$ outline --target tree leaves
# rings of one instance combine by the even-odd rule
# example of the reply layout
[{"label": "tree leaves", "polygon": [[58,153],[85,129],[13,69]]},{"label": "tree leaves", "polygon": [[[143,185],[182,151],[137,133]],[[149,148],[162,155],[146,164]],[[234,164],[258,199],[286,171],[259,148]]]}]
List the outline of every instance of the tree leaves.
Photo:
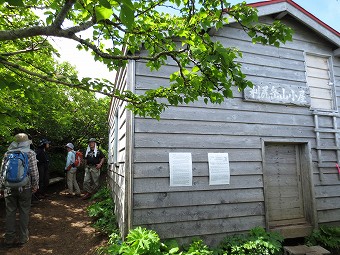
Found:
[{"label": "tree leaves", "polygon": [[23,1],[21,0],[7,0],[6,3],[7,1],[9,5],[14,6],[23,7],[24,5]]},{"label": "tree leaves", "polygon": [[109,19],[113,13],[113,10],[105,7],[103,6],[96,6],[95,8],[97,21],[100,22],[98,21]]},{"label": "tree leaves", "polygon": [[104,7],[108,9],[112,9],[112,7],[110,3],[108,2],[110,1],[104,0],[99,0],[100,4]]},{"label": "tree leaves", "polygon": [[[130,110],[141,116],[150,116],[157,119],[167,106],[194,102],[201,99],[206,103],[220,103],[232,96],[232,85],[241,90],[252,85],[241,71],[241,66],[236,60],[243,55],[234,47],[226,47],[211,37],[210,28],[221,29],[231,18],[237,21],[255,43],[277,46],[292,39],[292,30],[276,20],[273,24],[258,24],[257,11],[244,3],[232,6],[225,0],[194,1],[182,0],[157,1],[143,0],[136,1],[128,0],[91,0],[81,1],[77,0],[65,1],[51,0],[47,6],[43,0],[2,0],[1,10],[3,14],[0,18],[0,65],[5,66],[12,74],[33,80],[32,84],[48,84],[52,83],[88,91],[96,91],[126,101]],[[81,79],[73,72],[62,68],[50,57],[58,54],[46,40],[52,36],[68,38],[78,43],[77,49],[91,51],[95,60],[104,63],[109,70],[118,70],[125,67],[129,60],[141,60],[151,71],[159,70],[166,64],[175,69],[167,81],[158,88],[149,90],[141,95],[128,91],[119,91],[111,81],[88,78]],[[39,8],[44,9],[45,16],[38,16],[33,12]],[[92,33],[79,35],[79,32],[92,28]],[[20,85],[15,77],[9,84],[13,87],[13,83]],[[12,4],[14,8],[7,8],[7,4]],[[164,8],[172,13],[163,13]],[[11,17],[10,23],[5,17]],[[22,3],[26,8],[20,8]]]},{"label": "tree leaves", "polygon": [[133,27],[134,21],[134,7],[131,1],[132,0],[121,0],[121,7],[120,18],[123,24],[129,29],[130,29]]}]

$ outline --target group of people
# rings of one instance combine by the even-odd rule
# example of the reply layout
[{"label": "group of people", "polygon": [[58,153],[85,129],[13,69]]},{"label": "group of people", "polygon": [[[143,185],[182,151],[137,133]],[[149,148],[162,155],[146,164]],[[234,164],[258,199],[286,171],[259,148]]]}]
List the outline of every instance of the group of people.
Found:
[{"label": "group of people", "polygon": [[[29,238],[29,234],[28,227],[32,196],[33,194],[40,199],[46,197],[46,190],[49,183],[49,159],[47,151],[51,142],[46,139],[42,139],[39,144],[37,151],[35,153],[31,148],[32,142],[25,133],[20,133],[14,136],[14,140],[10,145],[4,156],[1,166],[2,172],[5,166],[5,160],[11,152],[19,151],[25,153],[28,159],[28,177],[29,181],[23,186],[17,187],[11,187],[7,186],[5,181],[1,180],[0,186],[1,196],[4,196],[6,208],[5,229],[5,246],[12,247],[17,245],[21,246],[28,242]],[[88,199],[99,189],[99,183],[100,171],[105,159],[104,154],[98,148],[97,143],[95,138],[90,138],[88,142],[88,146],[85,153],[85,172],[83,185],[84,195],[81,199]],[[74,165],[76,154],[72,143],[66,143],[67,154],[65,170],[67,178],[68,196],[77,196],[81,197],[81,192],[76,177],[77,168]],[[19,230],[18,241],[16,237],[16,212],[19,211]]]},{"label": "group of people", "polygon": [[[99,184],[100,170],[104,162],[105,158],[101,150],[97,149],[97,143],[95,138],[90,138],[88,142],[88,146],[85,153],[85,157],[86,163],[85,168],[85,172],[83,184],[83,190],[86,192],[82,199],[87,199],[91,197],[93,193],[97,191]],[[76,177],[77,168],[73,164],[75,161],[76,153],[74,150],[74,145],[71,143],[67,143],[66,146],[68,152],[67,157],[65,169],[67,178],[68,196],[81,196],[81,193]]]}]

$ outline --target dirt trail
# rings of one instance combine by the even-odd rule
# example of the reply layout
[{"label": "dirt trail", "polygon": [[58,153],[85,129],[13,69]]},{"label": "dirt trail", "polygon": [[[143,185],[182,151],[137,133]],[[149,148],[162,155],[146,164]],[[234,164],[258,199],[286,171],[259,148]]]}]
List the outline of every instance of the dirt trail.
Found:
[{"label": "dirt trail", "polygon": [[[95,248],[105,243],[106,237],[98,233],[91,226],[91,219],[87,213],[87,207],[94,201],[84,200],[78,197],[70,198],[65,196],[64,185],[62,182],[51,185],[48,192],[48,198],[40,201],[32,206],[29,226],[30,236],[30,240],[26,245],[22,247],[6,248],[3,243],[3,238],[1,238],[0,254],[7,255],[42,255],[46,254],[69,255],[89,255],[96,254]],[[0,199],[0,235],[3,236],[4,232],[5,208],[4,199]]]}]

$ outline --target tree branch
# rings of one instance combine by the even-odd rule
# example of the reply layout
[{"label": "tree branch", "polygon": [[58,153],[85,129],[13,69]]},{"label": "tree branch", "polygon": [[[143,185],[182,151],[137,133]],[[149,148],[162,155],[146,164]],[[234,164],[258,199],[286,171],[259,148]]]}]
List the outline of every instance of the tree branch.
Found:
[{"label": "tree branch", "polygon": [[134,55],[113,55],[106,53],[102,51],[97,47],[89,42],[76,36],[77,35],[73,35],[69,37],[69,39],[73,39],[81,44],[86,46],[91,49],[99,56],[106,59],[119,60],[141,60],[154,61],[158,59],[162,56],[169,56],[175,54],[180,54],[185,52],[188,50],[184,49],[175,51],[166,51],[158,53],[153,56],[147,57],[148,56]]},{"label": "tree branch", "polygon": [[33,48],[33,47],[28,49],[22,50],[21,50],[13,52],[4,53],[0,53],[0,56],[5,57],[13,56],[26,53],[37,51],[41,49],[42,48]]},{"label": "tree branch", "polygon": [[64,85],[69,87],[82,89],[91,92],[95,92],[100,93],[107,96],[112,97],[116,97],[113,92],[111,93],[109,93],[102,91],[95,90],[90,88],[85,85],[87,84],[75,84],[63,81],[59,79],[54,79],[49,77],[45,75],[39,74],[26,69],[17,64],[9,62],[2,58],[0,58],[0,63],[6,66],[14,68],[18,70],[31,76],[33,76],[41,79],[45,81],[52,82],[58,84]]},{"label": "tree branch", "polygon": [[61,9],[56,18],[52,24],[52,27],[59,28],[61,28],[62,24],[64,21],[68,13],[72,8],[72,7],[76,2],[76,0],[66,0],[64,5]]}]

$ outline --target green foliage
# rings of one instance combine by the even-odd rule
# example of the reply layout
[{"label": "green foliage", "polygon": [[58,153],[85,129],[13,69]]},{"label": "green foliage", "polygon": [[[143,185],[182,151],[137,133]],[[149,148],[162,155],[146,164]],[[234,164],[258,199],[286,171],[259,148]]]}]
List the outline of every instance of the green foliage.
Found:
[{"label": "green foliage", "polygon": [[99,254],[132,255],[183,255],[188,254],[186,255],[213,254],[209,250],[207,246],[203,244],[203,241],[199,240],[192,243],[187,251],[180,251],[180,248],[176,240],[168,240],[162,243],[158,235],[155,231],[151,230],[141,227],[137,227],[134,229],[130,230],[124,242],[123,243],[118,234],[114,233],[109,236],[108,246],[99,248]]},{"label": "green foliage", "polygon": [[95,201],[95,202],[87,208],[89,216],[93,218],[94,223],[93,224],[94,228],[106,234],[117,233],[117,227],[116,218],[114,212],[114,204],[109,189],[106,187],[102,187],[91,199]]},{"label": "green foliage", "polygon": [[[232,97],[232,87],[236,86],[240,91],[253,84],[246,79],[236,59],[243,56],[237,49],[237,45],[226,46],[210,37],[209,29],[219,30],[233,18],[238,22],[254,42],[276,47],[292,38],[292,30],[276,20],[273,24],[263,24],[258,22],[257,10],[247,6],[245,2],[232,6],[225,0],[200,0],[192,1],[182,0],[156,1],[144,0],[134,1],[130,0],[70,1],[51,0],[47,2],[43,0],[2,0],[0,4],[0,43],[0,74],[3,82],[0,86],[27,91],[34,87],[43,87],[50,83],[100,93],[126,101],[130,110],[141,116],[150,116],[157,119],[168,105],[187,104],[202,99],[206,103],[220,104],[227,98]],[[78,42],[77,49],[91,51],[95,61],[103,62],[110,71],[124,68],[129,60],[143,60],[151,70],[157,70],[167,62],[172,60],[177,69],[170,76],[170,86],[168,81],[158,88],[149,90],[142,95],[129,91],[125,91],[108,80],[85,77],[80,78],[74,73],[58,68],[52,56],[58,56],[58,52],[53,48],[45,38],[54,36],[61,37]],[[79,37],[78,32],[92,28],[92,34]],[[44,9],[44,14],[36,15],[35,10]],[[25,77],[29,82],[21,83],[19,77]],[[165,8],[172,11],[172,14],[162,12]]]},{"label": "green foliage", "polygon": [[[97,99],[94,94],[55,86],[50,84],[49,87],[38,84],[33,84],[24,79],[19,79],[23,88],[17,89],[4,88],[0,90],[0,102],[1,106],[0,115],[2,120],[0,124],[0,143],[9,145],[12,140],[13,135],[18,132],[25,132],[30,135],[35,147],[38,145],[40,139],[45,137],[52,141],[51,148],[52,153],[56,151],[64,152],[64,145],[69,142],[74,143],[77,149],[85,150],[87,145],[87,139],[91,137],[96,137],[100,142],[106,146],[108,142],[107,110],[109,106],[109,97]],[[30,86],[26,90],[25,86]],[[6,146],[1,148],[5,150]],[[62,161],[66,160],[63,157]]]},{"label": "green foliage", "polygon": [[[66,160],[66,153],[56,152],[54,150],[52,154],[50,150],[47,152],[49,155],[49,168],[50,178],[57,177],[65,177],[65,171],[64,171]],[[79,169],[78,169],[77,171],[78,175],[81,170]]]},{"label": "green foliage", "polygon": [[190,255],[212,255],[213,253],[206,244],[204,244],[202,240],[195,240],[197,241],[193,241],[189,247],[188,251],[183,253],[183,254]]},{"label": "green foliage", "polygon": [[155,231],[146,229],[141,227],[137,227],[129,232],[124,243],[122,245],[120,250],[120,254],[133,255],[133,254],[146,255],[155,255],[160,254],[160,239],[158,235]]},{"label": "green foliage", "polygon": [[[111,192],[107,187],[103,187],[91,198],[95,203],[88,207],[88,214],[95,219],[94,227],[109,235],[108,245],[97,250],[98,254],[107,255],[113,254],[118,255],[213,255],[277,255],[282,253],[282,243],[284,239],[279,233],[273,232],[266,232],[264,228],[258,227],[251,229],[249,234],[227,236],[216,249],[211,250],[201,239],[194,240],[186,250],[179,246],[176,240],[167,240],[162,243],[156,231],[140,227],[130,230],[124,242],[120,239],[119,231],[116,227],[116,219],[113,212],[114,206],[111,196]],[[340,227],[335,227],[321,226],[318,230],[314,230],[313,232],[306,240],[306,245],[320,245],[333,250],[340,250]]]},{"label": "green foliage", "polygon": [[122,241],[118,232],[114,232],[109,235],[109,238],[107,246],[103,246],[98,248],[97,251],[98,254],[101,255],[115,254],[119,254],[122,242]]},{"label": "green foliage", "polygon": [[223,252],[223,254],[228,255],[271,255],[280,254],[282,247],[283,238],[280,234],[273,232],[266,232],[262,227],[257,227],[252,229],[249,234],[245,235],[235,235],[228,237],[221,243],[220,248]]},{"label": "green foliage", "polygon": [[130,230],[125,242],[123,242],[115,232],[110,237],[107,247],[101,247],[100,254],[140,255],[146,254],[153,255],[210,255],[214,254],[227,255],[272,255],[281,254],[283,237],[277,233],[267,233],[264,229],[259,227],[252,229],[248,235],[236,235],[227,237],[217,249],[210,249],[201,239],[193,240],[192,243],[186,248],[180,247],[176,240],[167,240],[162,242],[155,231],[140,227]]},{"label": "green foliage", "polygon": [[316,245],[320,245],[326,248],[331,249],[340,250],[340,227],[333,227],[324,225],[319,227],[319,229],[315,229],[311,234],[311,235],[306,238],[306,244],[310,246]]},{"label": "green foliage", "polygon": [[158,234],[154,231],[145,229],[146,228],[137,227],[137,228],[130,230],[128,235],[123,243],[116,231],[109,236],[108,246],[99,248],[98,253],[101,254],[114,254],[116,255],[121,254],[132,255],[136,255],[151,254],[149,255],[164,254],[160,252],[161,244]]},{"label": "green foliage", "polygon": [[163,254],[178,254],[180,251],[180,247],[177,241],[178,240],[172,239],[167,239],[169,240],[165,240],[162,244],[161,242],[161,250]]},{"label": "green foliage", "polygon": [[[119,231],[116,226],[116,218],[113,212],[114,206],[111,196],[111,192],[107,187],[103,187],[91,198],[95,203],[88,207],[88,212],[90,216],[94,218],[94,227],[100,231],[109,235],[108,245],[97,250],[99,254],[134,255],[202,255],[263,255],[277,255],[282,253],[282,243],[284,239],[279,233],[273,232],[266,232],[264,228],[258,227],[251,229],[249,234],[227,236],[216,249],[211,250],[202,240],[198,239],[193,241],[188,248],[184,249],[179,246],[176,240],[167,240],[162,243],[156,231],[140,227],[130,230],[124,242],[120,239]],[[321,226],[320,229],[314,231],[306,240],[306,245],[321,245],[332,250],[340,250],[340,227]]]}]

